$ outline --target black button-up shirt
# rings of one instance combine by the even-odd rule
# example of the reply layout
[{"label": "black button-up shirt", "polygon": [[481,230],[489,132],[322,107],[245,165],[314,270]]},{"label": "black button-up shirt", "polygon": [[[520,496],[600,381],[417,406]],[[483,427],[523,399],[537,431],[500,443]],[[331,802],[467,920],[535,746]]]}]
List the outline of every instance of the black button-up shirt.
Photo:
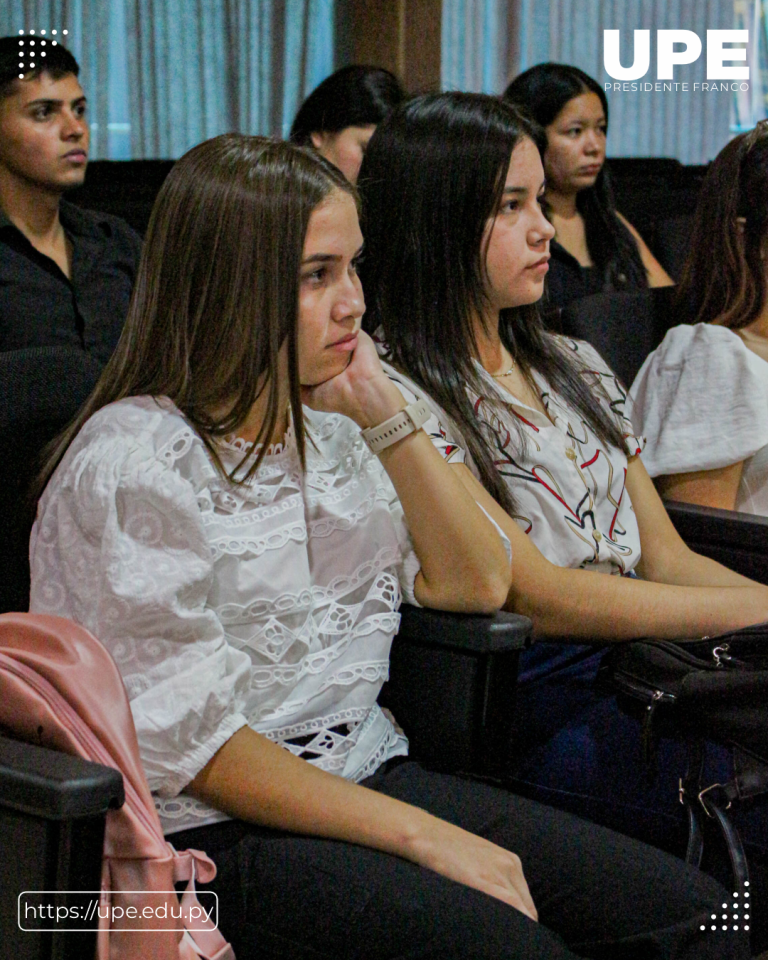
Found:
[{"label": "black button-up shirt", "polygon": [[71,278],[67,278],[55,262],[39,252],[0,209],[0,352],[38,346],[67,345],[84,349],[105,364],[115,347],[123,326],[134,280],[141,246],[141,238],[120,218],[84,209],[63,201],[60,205],[60,220],[72,247]]}]

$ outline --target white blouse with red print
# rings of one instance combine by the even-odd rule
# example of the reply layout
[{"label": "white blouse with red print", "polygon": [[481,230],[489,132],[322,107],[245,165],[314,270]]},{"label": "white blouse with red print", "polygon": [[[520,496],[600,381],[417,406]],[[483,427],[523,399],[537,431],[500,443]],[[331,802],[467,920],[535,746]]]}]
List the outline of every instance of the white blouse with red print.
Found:
[{"label": "white blouse with red print", "polygon": [[[612,574],[627,574],[637,565],[641,554],[639,530],[625,482],[628,459],[624,451],[601,442],[580,416],[538,374],[534,374],[548,416],[516,400],[478,364],[478,369],[487,392],[483,398],[469,393],[480,426],[489,427],[496,445],[496,465],[509,486],[518,508],[513,516],[547,559],[558,566],[589,569]],[[597,352],[587,342],[558,337],[564,347],[574,352],[583,365],[596,400],[618,421],[631,455],[640,454],[645,439],[634,435],[627,392]],[[432,440],[450,462],[455,456],[477,474],[463,439],[447,414],[409,379],[385,362],[386,371],[408,399],[423,395],[430,403],[436,418],[444,427]],[[377,345],[383,359],[388,353],[385,343]],[[486,398],[495,398],[501,403],[489,404]]]}]

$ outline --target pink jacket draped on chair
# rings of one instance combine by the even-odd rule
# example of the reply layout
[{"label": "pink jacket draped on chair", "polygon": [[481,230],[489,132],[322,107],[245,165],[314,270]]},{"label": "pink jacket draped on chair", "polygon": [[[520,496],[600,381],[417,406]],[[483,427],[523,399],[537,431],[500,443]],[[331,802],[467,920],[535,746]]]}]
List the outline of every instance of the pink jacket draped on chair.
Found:
[{"label": "pink jacket draped on chair", "polygon": [[102,904],[136,908],[139,918],[143,907],[168,905],[168,919],[100,920],[97,960],[235,960],[232,949],[211,921],[193,920],[194,934],[185,929],[184,920],[171,918],[180,911],[173,883],[189,881],[181,900],[184,916],[197,901],[193,880],[208,882],[215,876],[216,866],[203,852],[192,850],[176,852],[164,838],[140,760],[130,707],[120,675],[108,652],[88,631],[68,620],[58,617],[20,613],[0,615],[0,724],[18,738],[119,769],[123,776],[126,800],[122,808],[107,813],[102,880]]}]

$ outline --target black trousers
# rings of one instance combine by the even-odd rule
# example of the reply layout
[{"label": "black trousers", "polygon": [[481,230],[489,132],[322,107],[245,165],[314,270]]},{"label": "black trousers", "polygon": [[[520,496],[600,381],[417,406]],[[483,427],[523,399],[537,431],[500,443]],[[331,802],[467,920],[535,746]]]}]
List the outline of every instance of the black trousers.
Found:
[{"label": "black trousers", "polygon": [[539,916],[539,924],[502,902],[398,857],[350,844],[286,833],[232,821],[169,835],[175,847],[204,849],[218,865],[218,876],[210,886],[219,896],[221,929],[232,943],[239,960],[358,960],[572,960],[575,956],[614,960],[747,960],[749,935],[722,920],[723,904],[733,902],[716,882],[668,854],[564,813],[486,785],[426,771],[409,761],[377,772],[365,785],[429,811],[519,854]]}]

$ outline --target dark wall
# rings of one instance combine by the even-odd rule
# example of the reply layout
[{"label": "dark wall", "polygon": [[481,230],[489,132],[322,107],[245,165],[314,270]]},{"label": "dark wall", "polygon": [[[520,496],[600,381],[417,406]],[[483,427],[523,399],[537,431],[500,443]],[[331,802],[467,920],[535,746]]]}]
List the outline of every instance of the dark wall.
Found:
[{"label": "dark wall", "polygon": [[609,167],[616,196],[617,208],[638,230],[654,254],[674,279],[679,279],[689,244],[693,217],[701,185],[708,168],[704,166],[685,166],[671,158],[617,158],[609,161]]},{"label": "dark wall", "polygon": [[66,199],[86,208],[120,216],[142,235],[146,232],[151,210],[158,192],[174,161],[170,160],[138,160],[134,161],[95,161],[89,164],[85,184],[67,194]]},{"label": "dark wall", "polygon": [[[690,236],[690,224],[701,183],[707,168],[703,166],[683,166],[677,160],[665,158],[621,158],[608,161],[619,210],[639,231],[657,257],[674,278],[678,278]],[[137,161],[97,161],[90,164],[85,185],[68,195],[68,199],[83,206],[121,216],[140,233],[145,233],[154,200],[174,161],[141,160]]]}]

